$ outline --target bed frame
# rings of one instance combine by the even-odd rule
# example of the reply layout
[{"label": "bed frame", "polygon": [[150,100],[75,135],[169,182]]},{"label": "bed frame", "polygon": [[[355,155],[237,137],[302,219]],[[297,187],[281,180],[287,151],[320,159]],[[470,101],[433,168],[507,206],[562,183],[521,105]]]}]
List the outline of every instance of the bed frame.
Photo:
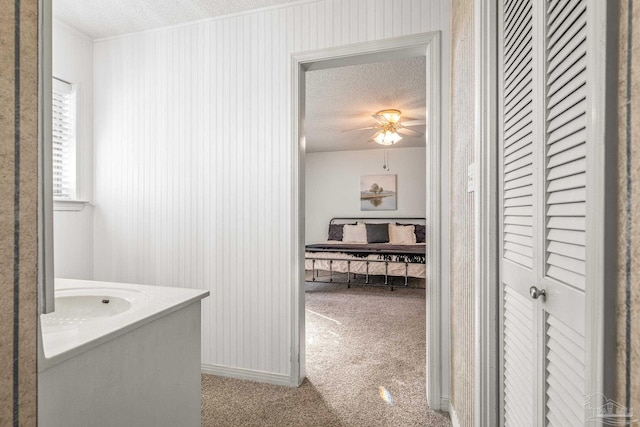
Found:
[{"label": "bed frame", "polygon": [[[312,267],[311,271],[312,275],[311,282],[320,283],[331,283],[346,284],[349,289],[353,285],[388,287],[393,291],[395,287],[408,287],[408,270],[410,264],[417,264],[406,260],[404,262],[384,260],[352,260],[340,258],[319,258],[312,256],[308,256],[305,250],[305,261],[309,259],[312,263]],[[359,221],[371,224],[396,222],[402,224],[426,223],[426,219],[418,217],[377,217],[373,218],[357,217],[335,217],[330,220],[329,224],[346,224]],[[403,277],[388,274],[388,269],[389,263],[398,264],[404,263],[404,281],[403,285],[399,285],[389,282],[389,277]],[[385,263],[384,283],[379,283],[371,282],[370,277],[375,275],[369,273],[369,267],[370,263]],[[351,273],[351,261],[362,263],[366,265],[365,279],[364,284],[351,279],[357,279],[357,273]],[[336,280],[334,273],[332,266],[334,262],[347,263],[346,281],[342,280]],[[316,261],[329,261],[329,276],[328,280],[319,280],[319,271],[328,271],[324,269],[320,270],[316,270],[315,265]],[[344,272],[337,272],[336,274],[344,275]],[[383,251],[379,255],[386,255]]]}]

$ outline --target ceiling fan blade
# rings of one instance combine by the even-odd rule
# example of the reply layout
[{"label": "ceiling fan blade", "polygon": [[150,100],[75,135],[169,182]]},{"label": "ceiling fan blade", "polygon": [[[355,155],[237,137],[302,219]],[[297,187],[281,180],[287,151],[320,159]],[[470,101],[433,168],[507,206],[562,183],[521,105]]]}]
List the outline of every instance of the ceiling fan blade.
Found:
[{"label": "ceiling fan blade", "polygon": [[376,127],[374,126],[370,126],[368,127],[357,128],[353,129],[343,130],[340,132],[348,132],[352,131],[365,130],[376,129]]},{"label": "ceiling fan blade", "polygon": [[375,142],[375,138],[382,133],[379,131],[375,133],[374,133],[367,142]]},{"label": "ceiling fan blade", "polygon": [[426,121],[424,120],[407,120],[409,121],[401,122],[401,124],[403,127],[414,126],[422,126],[426,125]]},{"label": "ceiling fan blade", "polygon": [[398,133],[414,136],[422,136],[425,134],[408,128],[403,127],[399,129],[398,128]]},{"label": "ceiling fan blade", "polygon": [[389,123],[387,119],[384,116],[375,114],[370,117],[372,117],[381,124],[383,125]]}]

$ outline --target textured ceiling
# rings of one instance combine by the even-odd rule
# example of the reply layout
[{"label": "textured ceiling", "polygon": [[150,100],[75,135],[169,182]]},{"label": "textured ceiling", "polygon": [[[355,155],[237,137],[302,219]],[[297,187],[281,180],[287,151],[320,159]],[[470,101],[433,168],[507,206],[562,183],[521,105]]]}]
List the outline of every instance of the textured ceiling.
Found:
[{"label": "textured ceiling", "polygon": [[[343,130],[370,126],[376,124],[371,115],[380,110],[392,108],[402,110],[402,120],[424,120],[426,107],[425,90],[425,57],[415,57],[367,64],[307,72],[307,88],[305,132],[308,152],[355,150],[383,147],[369,140],[375,130],[365,130],[342,133]],[[53,11],[54,17],[90,37],[96,39],[172,25],[222,15],[291,2],[296,0],[114,0],[53,0]],[[405,135],[396,147],[425,146],[424,138]],[[424,133],[425,126],[411,128]]]},{"label": "textured ceiling", "polygon": [[296,0],[117,0],[53,0],[53,13],[54,17],[93,39],[97,39],[173,25],[223,15],[291,2]]},{"label": "textured ceiling", "polygon": [[[413,57],[404,59],[313,71],[306,73],[306,107],[305,128],[306,152],[337,151],[384,148],[369,139],[376,131],[369,130],[342,132],[344,130],[370,126],[377,124],[371,115],[382,109],[398,109],[402,111],[401,121],[414,120],[424,120],[426,112],[426,66],[425,57]],[[412,147],[425,146],[425,138],[402,135],[403,139],[393,147]],[[421,132],[425,132],[425,126],[410,128]]]}]

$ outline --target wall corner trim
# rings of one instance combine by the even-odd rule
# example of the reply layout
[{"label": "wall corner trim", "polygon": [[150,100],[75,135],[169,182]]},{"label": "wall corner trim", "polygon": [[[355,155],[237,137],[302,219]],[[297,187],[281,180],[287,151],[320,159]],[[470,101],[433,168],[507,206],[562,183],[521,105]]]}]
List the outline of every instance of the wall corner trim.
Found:
[{"label": "wall corner trim", "polygon": [[452,426],[455,427],[460,427],[461,425],[458,418],[454,407],[452,405],[449,406],[450,411],[449,412],[451,420]]}]

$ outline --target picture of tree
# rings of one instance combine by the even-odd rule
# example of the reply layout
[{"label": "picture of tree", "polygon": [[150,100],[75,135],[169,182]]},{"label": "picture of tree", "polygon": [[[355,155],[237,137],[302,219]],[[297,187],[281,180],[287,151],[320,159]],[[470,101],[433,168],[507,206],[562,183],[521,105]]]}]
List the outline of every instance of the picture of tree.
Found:
[{"label": "picture of tree", "polygon": [[375,194],[379,194],[383,192],[384,191],[383,187],[380,187],[377,183],[373,183],[369,191]]},{"label": "picture of tree", "polygon": [[361,210],[397,210],[396,183],[397,175],[376,175],[374,176],[361,176],[360,196],[361,204]]}]

